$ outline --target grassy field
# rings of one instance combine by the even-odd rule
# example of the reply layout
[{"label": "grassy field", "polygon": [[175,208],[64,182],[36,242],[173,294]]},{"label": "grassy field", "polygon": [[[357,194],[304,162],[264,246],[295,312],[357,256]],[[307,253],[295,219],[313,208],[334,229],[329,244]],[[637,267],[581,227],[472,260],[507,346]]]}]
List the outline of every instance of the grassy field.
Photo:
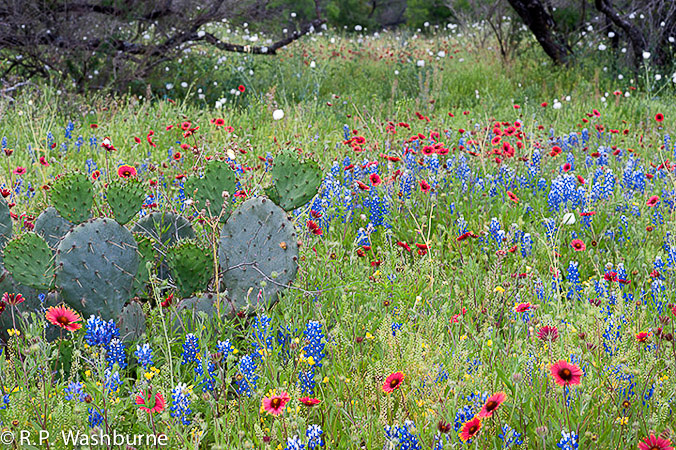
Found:
[{"label": "grassy field", "polygon": [[[146,95],[76,97],[39,85],[0,105],[2,195],[12,206],[15,234],[27,233],[50,200],[50,188],[56,175],[76,169],[89,175],[98,189],[118,178],[120,166],[131,165],[150,195],[138,216],[157,210],[191,212],[182,178],[199,172],[208,156],[223,157],[237,170],[241,198],[262,195],[270,162],[284,149],[318,161],[325,176],[316,198],[292,213],[301,243],[298,277],[273,308],[250,317],[221,317],[187,333],[173,331],[162,303],[172,290],[158,280],[149,298],[139,299],[147,316],[146,333],[111,358],[111,346],[92,345],[94,319],[82,318],[82,328],[50,342],[46,335],[55,329],[41,310],[35,314],[5,302],[3,313],[26,322],[18,333],[12,329],[0,360],[0,419],[3,431],[15,434],[14,448],[43,448],[39,430],[50,432],[51,448],[78,448],[61,437],[61,430],[111,434],[165,436],[172,448],[336,448],[625,449],[656,436],[646,448],[670,449],[676,421],[676,346],[674,342],[676,239],[673,234],[676,194],[673,85],[666,75],[657,80],[653,71],[620,77],[616,68],[592,57],[571,68],[552,68],[532,49],[505,63],[494,50],[474,46],[469,38],[438,33],[427,37],[393,33],[358,37],[328,33],[294,44],[275,58],[195,54],[166,69],[166,77],[148,87]],[[195,219],[198,243],[208,247],[215,230]],[[95,214],[109,214],[104,201],[96,200]],[[32,442],[19,443],[20,431],[30,431]],[[140,410],[137,395],[156,411]],[[153,355],[150,363],[142,346],[147,343]]]}]

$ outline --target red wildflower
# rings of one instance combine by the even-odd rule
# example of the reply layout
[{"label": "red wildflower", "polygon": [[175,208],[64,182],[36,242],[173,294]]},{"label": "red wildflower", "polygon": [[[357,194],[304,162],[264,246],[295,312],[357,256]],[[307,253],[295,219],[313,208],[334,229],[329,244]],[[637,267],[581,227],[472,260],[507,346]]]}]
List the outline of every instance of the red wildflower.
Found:
[{"label": "red wildflower", "polygon": [[559,334],[558,333],[558,328],[555,326],[551,326],[547,325],[540,328],[537,334],[538,338],[544,341],[548,341],[555,342],[558,338]]},{"label": "red wildflower", "polygon": [[322,228],[313,221],[308,219],[307,224],[308,228],[311,233],[315,235],[320,236],[322,235]]},{"label": "red wildflower", "polygon": [[2,297],[2,301],[6,304],[15,306],[21,303],[25,300],[21,293],[17,294],[14,293],[10,294],[6,292],[5,292]]},{"label": "red wildflower", "polygon": [[411,252],[411,249],[409,245],[405,242],[400,241],[396,243],[398,244],[397,245],[402,248],[408,252]]},{"label": "red wildflower", "polygon": [[516,202],[514,203],[519,203],[519,199],[513,192],[509,191],[507,191],[507,195],[511,201]]},{"label": "red wildflower", "polygon": [[423,179],[419,183],[421,191],[424,193],[426,193],[430,192],[431,188],[431,187],[427,181]]},{"label": "red wildflower", "polygon": [[118,168],[118,176],[121,178],[130,178],[134,177],[138,174],[137,173],[136,169],[132,166],[127,165],[123,165]]},{"label": "red wildflower", "polygon": [[[160,413],[165,410],[166,403],[161,393],[157,392],[153,397],[151,392],[148,392],[147,400],[143,395],[143,393],[137,395],[135,403],[138,405],[142,405],[140,409],[150,414],[155,413]],[[151,400],[152,402],[152,407],[151,404]]]},{"label": "red wildflower", "polygon": [[262,399],[261,409],[271,415],[276,416],[282,414],[285,406],[290,400],[290,395],[286,392],[282,392],[278,395],[274,394],[268,397]]},{"label": "red wildflower", "polygon": [[369,179],[372,185],[375,187],[381,184],[382,183],[382,179],[381,178],[377,173],[372,173],[374,174],[369,175]]},{"label": "red wildflower", "polygon": [[239,92],[244,93],[246,89],[244,85],[239,85],[238,88]]},{"label": "red wildflower", "polygon": [[24,175],[27,171],[28,170],[24,167],[22,166],[18,166],[13,170],[13,174],[20,176]]},{"label": "red wildflower", "polygon": [[152,136],[154,135],[154,131],[152,130],[151,129],[148,133],[146,138],[148,143],[153,147],[157,147],[157,146],[152,140]]},{"label": "red wildflower", "polygon": [[550,366],[550,372],[557,384],[562,386],[577,385],[581,384],[581,378],[583,374],[582,370],[577,365],[569,363],[564,360],[559,360],[558,362]]},{"label": "red wildflower", "polygon": [[320,403],[322,402],[319,399],[315,398],[307,397],[307,396],[299,399],[299,401],[305,405],[306,406],[311,407]]},{"label": "red wildflower", "polygon": [[583,241],[579,239],[573,239],[570,244],[572,248],[576,251],[583,251],[587,248],[586,247]]},{"label": "red wildflower", "polygon": [[487,418],[492,416],[497,409],[506,399],[506,394],[503,392],[499,392],[494,394],[488,398],[483,406],[476,417],[480,418]]},{"label": "red wildflower", "polygon": [[392,392],[397,389],[403,384],[404,374],[401,372],[396,372],[391,374],[386,378],[385,382],[382,387],[383,391],[387,393]]},{"label": "red wildflower", "polygon": [[459,434],[460,439],[464,442],[466,442],[473,438],[477,436],[482,426],[481,419],[476,417],[464,423],[461,428]]},{"label": "red wildflower", "polygon": [[648,338],[650,335],[650,333],[646,332],[641,332],[635,335],[635,337],[636,341],[641,342],[646,342]]},{"label": "red wildflower", "polygon": [[82,325],[78,322],[82,320],[78,313],[71,309],[65,306],[52,307],[46,311],[46,319],[51,323],[72,332],[82,327]]},{"label": "red wildflower", "polygon": [[657,205],[658,202],[659,204],[660,198],[657,196],[651,196],[647,201],[646,203],[648,207],[653,207]]},{"label": "red wildflower", "polygon": [[663,122],[664,118],[664,115],[661,113],[657,113],[654,118],[655,118],[655,121],[659,123]]},{"label": "red wildflower", "polygon": [[674,450],[673,445],[670,440],[662,438],[653,434],[652,433],[649,437],[645,438],[643,442],[639,443],[639,450]]},{"label": "red wildflower", "polygon": [[531,309],[535,309],[537,306],[528,302],[526,303],[520,303],[515,306],[514,311],[518,313],[521,313],[530,311]]},{"label": "red wildflower", "polygon": [[46,156],[40,156],[39,161],[41,165],[46,167],[50,165],[47,161],[45,157]]}]

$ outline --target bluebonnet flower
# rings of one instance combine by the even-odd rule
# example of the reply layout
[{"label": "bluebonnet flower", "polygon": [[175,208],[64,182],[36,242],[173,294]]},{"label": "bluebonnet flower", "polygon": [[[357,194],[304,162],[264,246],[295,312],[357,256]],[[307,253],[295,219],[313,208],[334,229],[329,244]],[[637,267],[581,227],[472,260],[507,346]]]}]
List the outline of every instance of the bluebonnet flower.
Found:
[{"label": "bluebonnet flower", "polygon": [[70,382],[68,386],[64,390],[65,400],[69,401],[77,398],[79,402],[84,402],[87,395],[84,389],[84,384],[77,382]]},{"label": "bluebonnet flower", "polygon": [[142,366],[146,369],[153,364],[152,357],[152,350],[147,342],[142,346],[137,344],[137,349],[135,355]]},{"label": "bluebonnet flower", "polygon": [[171,417],[175,418],[179,418],[184,425],[190,425],[191,421],[187,418],[192,412],[190,408],[190,399],[191,389],[189,389],[185,383],[179,383],[172,391],[172,404],[170,407]]},{"label": "bluebonnet flower", "polygon": [[98,345],[106,347],[115,338],[120,338],[120,331],[112,319],[107,322],[103,321],[100,317],[94,316],[90,316],[86,324],[86,329],[85,340],[88,345],[93,347]]},{"label": "bluebonnet flower", "polygon": [[390,443],[391,447],[388,447],[398,450],[421,450],[422,448],[419,441],[419,435],[415,433],[415,427],[413,422],[407,419],[402,426],[394,426],[394,427],[386,425],[384,429],[386,441]]},{"label": "bluebonnet flower", "polygon": [[303,349],[305,358],[308,359],[312,358],[313,366],[318,367],[322,366],[321,362],[325,355],[324,350],[325,345],[324,340],[324,336],[322,328],[322,324],[317,321],[309,321],[304,332],[305,338],[307,343]]},{"label": "bluebonnet flower", "polygon": [[233,348],[230,342],[230,340],[225,340],[227,341],[218,341],[217,346],[217,352],[221,354],[222,356],[222,360],[226,360],[229,355],[233,352]]},{"label": "bluebonnet flower", "polygon": [[519,446],[523,444],[522,433],[515,432],[517,431],[513,429],[508,425],[506,423],[502,428],[501,432],[498,436],[502,442],[502,448],[506,449],[511,447],[512,445]]},{"label": "bluebonnet flower", "polygon": [[557,445],[558,448],[562,450],[577,450],[579,445],[577,440],[579,436],[574,432],[567,432],[562,430],[561,433],[562,437]]},{"label": "bluebonnet flower", "polygon": [[107,347],[106,360],[108,361],[109,367],[112,371],[113,366],[117,363],[120,369],[123,369],[127,367],[126,357],[125,350],[125,346],[119,339],[115,338],[110,343]]},{"label": "bluebonnet flower", "polygon": [[119,375],[119,371],[112,372],[111,369],[106,369],[104,372],[104,376],[105,380],[104,383],[104,387],[107,391],[112,392],[116,392],[123,383]]},{"label": "bluebonnet flower", "polygon": [[98,426],[103,423],[104,418],[103,417],[95,407],[89,407],[88,409],[89,415],[88,419],[89,425],[92,428]]},{"label": "bluebonnet flower", "polygon": [[[203,351],[197,359],[197,364],[194,369],[195,375],[195,380],[197,381],[199,376],[198,385],[202,387],[202,392],[211,391],[214,389],[216,381],[215,375],[216,371],[216,367],[207,351]],[[204,370],[206,366],[206,371]]]},{"label": "bluebonnet flower", "polygon": [[273,336],[271,328],[271,318],[266,315],[256,316],[251,326],[251,329],[253,333],[253,342],[252,344],[255,350],[254,355],[256,358],[263,356],[266,352],[271,352],[273,349]]},{"label": "bluebonnet flower", "polygon": [[250,397],[252,395],[259,377],[256,372],[257,366],[256,360],[253,355],[249,354],[241,358],[241,359],[238,365],[239,372],[236,378],[236,383],[238,386],[238,394],[244,394]]},{"label": "bluebonnet flower", "polygon": [[313,424],[308,427],[306,431],[306,436],[308,440],[308,449],[315,449],[324,446],[324,441],[322,437],[323,432],[320,426],[316,424]]},{"label": "bluebonnet flower", "polygon": [[189,364],[187,363],[195,362],[197,358],[197,354],[199,347],[199,343],[198,338],[193,334],[191,333],[187,335],[183,344],[182,365]]},{"label": "bluebonnet flower", "polygon": [[305,449],[305,445],[301,442],[299,437],[300,436],[296,435],[287,439],[287,444],[285,448],[285,450],[301,450]]},{"label": "bluebonnet flower", "polygon": [[7,409],[9,405],[10,401],[10,396],[9,394],[5,394],[2,398],[2,404],[0,404],[0,409]]}]

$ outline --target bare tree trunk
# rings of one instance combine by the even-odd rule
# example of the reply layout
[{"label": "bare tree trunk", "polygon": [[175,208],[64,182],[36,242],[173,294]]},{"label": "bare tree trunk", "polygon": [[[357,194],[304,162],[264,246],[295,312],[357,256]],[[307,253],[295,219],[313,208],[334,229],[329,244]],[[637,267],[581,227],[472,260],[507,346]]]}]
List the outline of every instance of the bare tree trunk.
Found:
[{"label": "bare tree trunk", "polygon": [[647,50],[647,42],[641,30],[631,22],[623,18],[617,11],[613,5],[612,0],[595,0],[595,5],[596,9],[605,15],[614,25],[623,30],[623,31],[628,37],[631,44],[634,55],[634,62],[635,68],[639,67],[642,61],[642,56],[644,51]]},{"label": "bare tree trunk", "polygon": [[571,53],[570,49],[563,38],[558,35],[554,20],[540,0],[508,0],[510,4],[518,14],[533,34],[547,55],[557,64],[566,64]]}]

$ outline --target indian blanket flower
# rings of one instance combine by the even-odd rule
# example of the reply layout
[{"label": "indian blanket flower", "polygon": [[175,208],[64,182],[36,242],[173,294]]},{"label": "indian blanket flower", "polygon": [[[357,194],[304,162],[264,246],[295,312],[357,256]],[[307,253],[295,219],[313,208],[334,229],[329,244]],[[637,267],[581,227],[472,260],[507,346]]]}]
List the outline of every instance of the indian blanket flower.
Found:
[{"label": "indian blanket flower", "polygon": [[482,424],[480,417],[474,417],[474,418],[464,423],[461,428],[459,432],[459,436],[462,441],[466,442],[473,438],[477,436],[481,428]]},{"label": "indian blanket flower", "polygon": [[118,168],[118,176],[121,178],[130,178],[134,177],[138,174],[137,173],[136,169],[132,166],[127,165],[123,165]]},{"label": "indian blanket flower", "polygon": [[15,306],[21,303],[25,300],[21,293],[17,294],[15,293],[10,294],[6,292],[5,292],[2,297],[2,302],[3,302],[8,305],[12,305]]},{"label": "indian blanket flower", "polygon": [[78,313],[68,307],[62,305],[57,307],[51,306],[46,313],[46,319],[52,324],[72,332],[81,328],[82,324],[79,323],[82,319]]},{"label": "indian blanket flower", "polygon": [[374,173],[369,176],[369,179],[371,183],[374,187],[379,185],[382,183],[382,179],[381,178],[378,174]]},{"label": "indian blanket flower", "polygon": [[273,391],[271,395],[262,399],[261,405],[261,409],[271,415],[276,416],[282,414],[284,409],[286,405],[290,400],[290,396],[287,392],[283,391],[278,395]]},{"label": "indian blanket flower", "polygon": [[26,174],[27,170],[25,167],[21,166],[17,166],[13,171],[13,174],[20,176]]},{"label": "indian blanket flower", "polygon": [[652,434],[639,443],[639,450],[674,450],[673,445],[670,440],[662,438],[653,434]]},{"label": "indian blanket flower", "polygon": [[397,389],[403,384],[404,374],[401,372],[394,372],[387,377],[382,387],[383,391],[387,393],[392,392]]},{"label": "indian blanket flower", "polygon": [[655,118],[655,121],[659,123],[663,122],[664,118],[664,115],[661,113],[657,113],[654,118]]},{"label": "indian blanket flower", "polygon": [[519,202],[519,198],[512,192],[511,191],[507,191],[507,195],[512,202],[518,203]]},{"label": "indian blanket flower", "polygon": [[647,200],[646,205],[649,207],[653,207],[657,205],[658,202],[659,204],[660,198],[657,196],[652,196]]},{"label": "indian blanket flower", "polygon": [[650,335],[650,333],[648,332],[641,332],[635,335],[635,337],[636,341],[641,342],[646,342],[648,339]]},{"label": "indian blanket flower", "polygon": [[524,303],[520,303],[516,305],[515,304],[514,310],[515,312],[520,313],[527,312],[531,310],[536,308],[538,306],[532,304],[528,302]]},{"label": "indian blanket flower", "polygon": [[153,396],[151,391],[145,397],[142,393],[136,396],[135,404],[140,405],[139,409],[150,414],[155,413],[160,413],[164,411],[166,404],[165,399],[159,391]]},{"label": "indian blanket flower", "polygon": [[322,402],[319,399],[306,396],[299,399],[301,403],[305,405],[305,406],[312,407]]},{"label": "indian blanket flower", "polygon": [[557,384],[562,386],[577,385],[581,384],[581,378],[583,374],[582,370],[577,365],[569,363],[564,360],[559,360],[558,362],[550,366],[550,372]]},{"label": "indian blanket flower", "polygon": [[547,325],[542,327],[538,330],[537,337],[543,341],[548,341],[555,342],[558,338],[559,334],[558,333],[558,328],[555,326],[551,326]]},{"label": "indian blanket flower", "polygon": [[506,399],[506,394],[503,392],[499,392],[494,394],[488,398],[479,412],[477,416],[479,418],[487,418],[492,416],[497,409]]},{"label": "indian blanket flower", "polygon": [[586,246],[582,240],[578,239],[573,239],[570,244],[572,248],[576,251],[584,251],[586,248]]}]

